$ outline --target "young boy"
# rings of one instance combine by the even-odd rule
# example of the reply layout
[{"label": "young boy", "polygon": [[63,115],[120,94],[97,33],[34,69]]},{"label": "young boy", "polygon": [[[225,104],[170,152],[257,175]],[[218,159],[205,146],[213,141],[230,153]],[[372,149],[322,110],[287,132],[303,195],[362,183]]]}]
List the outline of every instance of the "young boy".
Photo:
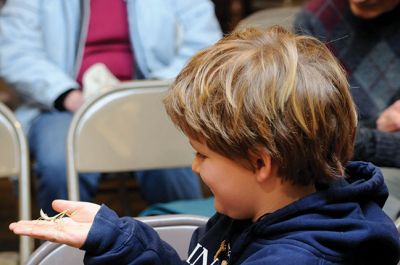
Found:
[{"label": "young boy", "polygon": [[[252,29],[232,34],[195,56],[177,78],[165,100],[166,109],[172,120],[187,136],[196,153],[192,167],[210,188],[214,195],[217,214],[210,219],[206,227],[199,228],[193,236],[186,264],[263,264],[267,265],[314,264],[397,264],[399,257],[399,237],[393,223],[381,210],[388,194],[380,170],[371,164],[360,162],[347,163],[352,153],[357,118],[344,72],[324,45],[312,37],[296,36],[279,27],[275,27],[265,32]],[[72,215],[61,224],[45,221],[22,221],[9,225],[15,234],[23,234],[66,244],[86,250],[85,264],[181,264],[179,257],[169,245],[158,238],[156,232],[142,223],[131,218],[120,218],[107,207],[83,202],[55,201],[52,206],[58,211],[67,210]]]}]

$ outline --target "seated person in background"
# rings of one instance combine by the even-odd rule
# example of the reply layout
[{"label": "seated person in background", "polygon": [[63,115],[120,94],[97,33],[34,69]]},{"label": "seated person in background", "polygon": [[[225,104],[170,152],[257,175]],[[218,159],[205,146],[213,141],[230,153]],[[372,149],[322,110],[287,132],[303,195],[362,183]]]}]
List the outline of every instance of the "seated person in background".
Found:
[{"label": "seated person in background", "polygon": [[[359,112],[359,123],[355,145],[354,159],[370,161],[379,166],[400,167],[400,117],[392,114],[396,107],[390,108],[400,97],[400,0],[379,1],[375,0],[313,0],[307,3],[296,19],[295,26],[297,32],[314,36],[327,44],[346,70],[349,78],[351,92]],[[385,109],[390,109],[389,114]]]},{"label": "seated person in background", "polygon": [[[145,0],[129,1],[121,0],[93,0],[89,1],[71,0],[58,1],[48,0],[8,0],[1,11],[0,22],[0,75],[16,89],[24,103],[15,111],[27,131],[32,155],[35,161],[34,170],[37,177],[39,207],[51,212],[50,203],[56,198],[66,198],[66,183],[65,148],[66,136],[73,114],[84,102],[82,82],[82,76],[91,65],[101,62],[120,80],[141,79],[168,79],[176,76],[191,55],[219,40],[221,34],[212,3],[208,0],[187,0],[183,1]],[[194,199],[202,196],[198,177],[189,168],[181,169],[159,170],[136,172],[145,199],[150,203],[163,202],[181,199]],[[90,200],[95,193],[100,173],[80,175],[80,192],[82,200]]]},{"label": "seated person in background", "polygon": [[[344,72],[326,46],[312,37],[297,36],[278,26],[265,32],[252,29],[234,33],[193,57],[177,78],[164,101],[167,112],[175,124],[185,133],[196,152],[192,167],[210,188],[215,197],[216,213],[205,226],[198,229],[193,236],[186,264],[254,264],[273,265],[324,264],[395,265],[399,260],[400,250],[399,237],[393,222],[380,210],[388,195],[380,170],[370,163],[348,161],[352,154],[357,118]],[[163,242],[151,228],[132,218],[120,218],[109,208],[90,203],[57,200],[53,204],[55,211],[66,211],[71,215],[62,222],[36,221],[22,221],[9,225],[14,233],[63,243],[86,250],[84,264],[181,264],[178,255],[167,243]]]}]

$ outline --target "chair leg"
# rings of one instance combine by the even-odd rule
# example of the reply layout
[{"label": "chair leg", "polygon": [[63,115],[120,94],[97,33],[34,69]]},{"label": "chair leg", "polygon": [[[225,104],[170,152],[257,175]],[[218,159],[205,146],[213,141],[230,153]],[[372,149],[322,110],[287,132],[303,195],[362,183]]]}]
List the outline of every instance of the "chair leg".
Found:
[{"label": "chair leg", "polygon": [[26,263],[32,252],[34,246],[34,242],[32,238],[25,236],[20,236],[19,243],[19,251],[20,255],[19,256],[19,264],[22,265]]},{"label": "chair leg", "polygon": [[[28,155],[29,151],[23,149],[21,152],[21,170],[19,182],[19,218],[22,220],[29,220],[32,218],[31,209],[31,188],[30,175],[29,173],[30,167]],[[33,250],[34,246],[34,239],[26,236],[20,236],[19,254],[20,252],[19,260],[20,264],[25,264]],[[23,146],[27,149],[26,145]]]}]

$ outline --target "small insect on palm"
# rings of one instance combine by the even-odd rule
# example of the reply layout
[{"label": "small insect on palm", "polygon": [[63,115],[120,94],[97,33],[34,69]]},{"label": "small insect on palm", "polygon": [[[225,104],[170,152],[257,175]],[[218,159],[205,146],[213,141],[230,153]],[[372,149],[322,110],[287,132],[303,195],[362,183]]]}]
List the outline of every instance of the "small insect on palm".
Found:
[{"label": "small insect on palm", "polygon": [[68,209],[61,212],[51,217],[49,217],[46,213],[45,214],[41,208],[40,213],[40,218],[39,216],[38,220],[52,221],[55,222],[62,219],[62,218],[66,217],[70,217],[72,215],[68,213],[69,211]]}]

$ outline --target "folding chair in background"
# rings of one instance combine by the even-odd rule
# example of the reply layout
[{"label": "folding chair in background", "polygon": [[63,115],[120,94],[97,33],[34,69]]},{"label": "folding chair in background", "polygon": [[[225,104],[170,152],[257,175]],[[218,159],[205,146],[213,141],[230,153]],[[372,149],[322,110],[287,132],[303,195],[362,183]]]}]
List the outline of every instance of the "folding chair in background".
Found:
[{"label": "folding chair in background", "polygon": [[258,11],[243,19],[239,23],[235,29],[243,29],[247,27],[258,27],[265,28],[276,25],[280,25],[284,27],[289,30],[292,30],[294,20],[299,10],[300,12],[300,6],[282,6],[284,7],[270,8]]},{"label": "folding chair in background", "polygon": [[[30,190],[30,174],[29,151],[26,139],[21,127],[21,126],[10,109],[0,102],[0,145],[1,149],[0,156],[0,177],[9,177],[18,176],[18,179],[19,219],[26,220],[31,220],[31,210],[30,201],[31,197]],[[21,235],[19,243],[19,263],[23,265],[28,258],[33,249],[33,239]]]},{"label": "folding chair in background", "polygon": [[166,81],[132,81],[134,82],[123,83],[114,89],[93,99],[82,106],[74,116],[67,137],[67,171],[68,192],[70,200],[79,200],[78,173],[89,172],[99,172],[106,173],[152,169],[159,169],[190,166],[193,156],[193,150],[184,136],[171,122],[164,109],[162,101],[169,86],[170,82]]}]

